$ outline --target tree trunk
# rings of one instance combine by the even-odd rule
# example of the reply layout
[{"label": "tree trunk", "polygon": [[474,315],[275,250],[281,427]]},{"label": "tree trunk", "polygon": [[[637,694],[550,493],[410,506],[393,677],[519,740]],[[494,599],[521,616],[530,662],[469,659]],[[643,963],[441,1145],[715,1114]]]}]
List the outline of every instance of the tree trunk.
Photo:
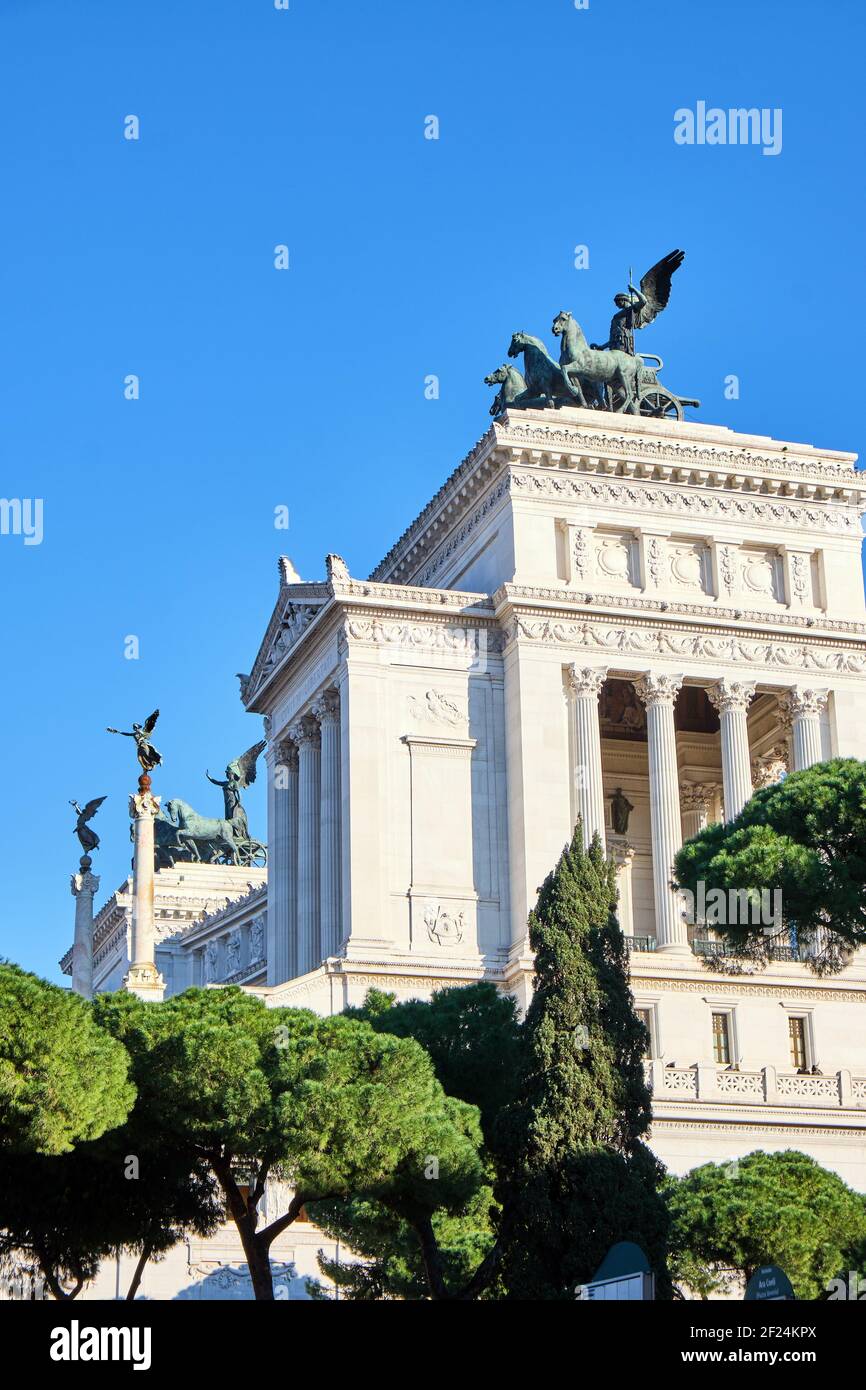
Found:
[{"label": "tree trunk", "polygon": [[274,1301],[273,1282],[269,1256],[269,1241],[265,1241],[255,1231],[257,1214],[255,1207],[250,1211],[231,1172],[231,1160],[223,1156],[212,1155],[210,1161],[226,1198],[227,1207],[237,1229],[247,1262],[255,1298],[259,1301]]},{"label": "tree trunk", "polygon": [[126,1297],[126,1301],[134,1301],[137,1293],[146,1264],[150,1256],[151,1251],[149,1246],[145,1245],[137,1262],[129,1288]]}]

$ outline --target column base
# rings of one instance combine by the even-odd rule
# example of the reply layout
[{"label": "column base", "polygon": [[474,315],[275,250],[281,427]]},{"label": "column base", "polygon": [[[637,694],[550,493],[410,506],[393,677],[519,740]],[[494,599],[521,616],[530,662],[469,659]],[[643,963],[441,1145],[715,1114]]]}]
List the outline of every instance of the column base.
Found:
[{"label": "column base", "polygon": [[684,958],[693,958],[693,953],[691,947],[686,943],[670,943],[662,946],[657,946],[655,954],[664,954],[667,956],[676,956]]},{"label": "column base", "polygon": [[122,982],[123,988],[142,999],[154,1002],[163,1002],[165,987],[165,981],[153,963],[145,962],[132,964]]}]

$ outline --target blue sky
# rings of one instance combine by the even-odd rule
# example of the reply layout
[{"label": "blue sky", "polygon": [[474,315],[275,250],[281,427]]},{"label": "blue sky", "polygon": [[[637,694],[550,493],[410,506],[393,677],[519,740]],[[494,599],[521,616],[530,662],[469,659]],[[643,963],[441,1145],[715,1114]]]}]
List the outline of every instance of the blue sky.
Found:
[{"label": "blue sky", "polygon": [[[127,797],[135,778],[130,746],[103,733],[162,707],[157,743],[166,758],[157,789],[217,814],[221,795],[204,780],[259,736],[260,722],[242,712],[234,672],[249,670],[277,592],[277,555],[287,551],[304,578],[322,578],[326,551],[343,553],[354,573],[367,573],[487,426],[490,393],[480,379],[500,363],[516,328],[547,338],[554,312],[568,307],[599,341],[630,263],[638,274],[675,246],[687,250],[666,315],[642,334],[641,347],[664,355],[666,383],[703,401],[701,420],[841,449],[862,448],[863,372],[834,381],[832,367],[861,346],[865,14],[861,0],[736,0],[708,5],[688,0],[594,0],[579,12],[571,0],[293,1],[285,13],[268,0],[130,0],[0,0],[0,424],[1,496],[44,499],[43,544],[0,535],[3,871],[0,875],[0,952],[53,978],[73,927],[69,877],[78,863],[68,799],[109,795],[96,820],[103,896],[125,877],[129,861]],[[756,146],[677,146],[673,112],[698,103],[783,110],[782,153],[768,158]],[[265,835],[262,784],[248,796],[252,827]],[[289,245],[290,270],[274,270],[274,245]],[[140,376],[140,400],[124,400],[124,377]],[[290,508],[290,532],[274,530],[274,507]],[[140,117],[140,140],[122,138],[127,115]],[[574,246],[589,246],[590,269],[573,268]],[[439,117],[440,140],[424,140],[424,118]],[[740,377],[740,400],[724,398],[727,375]],[[140,659],[124,659],[124,638],[139,637]],[[427,375],[440,377],[439,400],[424,399]]]}]

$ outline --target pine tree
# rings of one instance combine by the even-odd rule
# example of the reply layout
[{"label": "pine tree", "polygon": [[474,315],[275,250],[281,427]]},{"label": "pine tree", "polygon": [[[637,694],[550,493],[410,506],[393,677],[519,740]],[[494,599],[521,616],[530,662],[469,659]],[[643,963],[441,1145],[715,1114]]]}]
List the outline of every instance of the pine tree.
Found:
[{"label": "pine tree", "polygon": [[616,918],[615,866],[606,860],[597,837],[586,852],[579,824],[571,843],[544,884],[529,922],[530,945],[535,953],[536,985],[522,1031],[520,1099],[501,1117],[500,1142],[504,1160],[498,1194],[506,1214],[502,1276],[513,1299],[573,1299],[576,1286],[590,1280],[612,1244],[629,1239],[643,1247],[657,1276],[657,1292],[665,1297],[670,1289],[665,1267],[667,1216],[658,1188],[664,1172],[643,1141],[651,1120],[650,1098],[642,1071],[647,1032],[635,1014],[628,980],[625,942]]}]

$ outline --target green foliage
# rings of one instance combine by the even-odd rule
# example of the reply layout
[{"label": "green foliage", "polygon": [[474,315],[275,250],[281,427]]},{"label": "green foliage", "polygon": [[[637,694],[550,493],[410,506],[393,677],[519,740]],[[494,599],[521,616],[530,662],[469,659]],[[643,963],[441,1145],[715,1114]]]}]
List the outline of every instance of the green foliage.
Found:
[{"label": "green foliage", "polygon": [[[497,1213],[492,1193],[493,1169],[489,1158],[485,1159],[485,1181],[478,1183],[475,1172],[456,1203],[439,1177],[426,1179],[409,1205],[403,1192],[392,1192],[389,1205],[364,1199],[316,1205],[314,1218],[331,1237],[346,1242],[365,1263],[350,1267],[320,1258],[321,1271],[348,1297],[366,1300],[379,1297],[413,1299],[430,1297],[430,1285],[414,1223],[429,1217],[446,1293],[461,1291],[495,1242]],[[519,1028],[514,1001],[488,983],[438,990],[429,1001],[413,1000],[396,1005],[392,994],[369,990],[363,1008],[345,1011],[351,1017],[368,1020],[377,1032],[418,1041],[430,1056],[438,1080],[453,1102],[463,1101],[464,1123],[471,1123],[471,1139],[477,1153],[482,1143],[473,1107],[477,1107],[484,1137],[488,1144],[501,1109],[514,1098],[519,1044]]]},{"label": "green foliage", "polygon": [[[850,946],[866,943],[866,764],[856,759],[835,759],[787,776],[782,782],[757,792],[732,822],[709,826],[682,847],[675,860],[674,873],[677,884],[697,896],[699,883],[703,882],[706,890],[781,890],[785,921],[796,926],[799,941],[806,943],[822,928],[828,928]],[[743,947],[763,941],[762,924],[738,923],[718,928],[733,945]]]},{"label": "green foliage", "polygon": [[[340,1297],[360,1301],[430,1299],[430,1290],[418,1238],[412,1226],[395,1210],[379,1202],[358,1198],[349,1201],[313,1204],[309,1213],[318,1226],[332,1238],[341,1241],[362,1259],[356,1263],[337,1262],[320,1255],[318,1265],[327,1279],[338,1286]],[[457,1291],[464,1288],[493,1244],[496,1234],[490,1217],[494,1206],[492,1187],[486,1183],[478,1187],[454,1215],[444,1209],[432,1210],[431,1223],[436,1243],[441,1255],[443,1280],[448,1290]],[[309,1287],[314,1297],[330,1297],[320,1284]]]},{"label": "green foliage", "polygon": [[54,1157],[12,1155],[0,1161],[0,1251],[26,1252],[39,1265],[56,1297],[73,1296],[96,1274],[100,1262],[122,1247],[142,1256],[142,1262],[171,1248],[189,1230],[205,1237],[216,1229],[223,1214],[216,1186],[204,1163],[190,1164],[185,1154],[164,1144],[142,1124],[143,1116],[135,1114],[129,1122],[94,1142],[82,1144],[70,1153]]},{"label": "green foliage", "polygon": [[658,1277],[660,1293],[667,1293],[665,1263],[666,1211],[657,1190],[662,1169],[640,1138],[650,1124],[650,1099],[642,1072],[646,1032],[635,1014],[627,977],[625,944],[614,914],[616,899],[614,868],[604,857],[597,837],[588,851],[583,850],[580,827],[542,888],[530,921],[530,943],[536,954],[536,989],[523,1026],[519,1098],[502,1118],[501,1143],[505,1157],[497,1190],[505,1212],[506,1249],[503,1274],[511,1298],[574,1298],[575,1285],[589,1281],[613,1242],[632,1239],[644,1249]]},{"label": "green foliage", "polygon": [[671,1265],[674,1278],[704,1297],[711,1297],[726,1286],[725,1271],[735,1270],[746,1282],[761,1265],[776,1264],[788,1275],[798,1299],[816,1299],[840,1272],[859,1268],[858,1259],[866,1234],[866,1201],[833,1173],[821,1167],[815,1160],[797,1151],[770,1153],[756,1151],[733,1163],[703,1165],[680,1179],[668,1178],[665,1195],[671,1216]]},{"label": "green foliage", "polygon": [[135,1097],[129,1078],[126,1051],[96,1024],[91,1006],[80,998],[10,964],[0,964],[0,1153],[63,1154],[79,1141],[93,1139],[123,1122]]},{"label": "green foliage", "polygon": [[413,1038],[423,1046],[431,1058],[437,1076],[446,1093],[478,1107],[485,1138],[489,1143],[497,1116],[514,1098],[519,1059],[520,1033],[515,1002],[490,983],[438,989],[429,1001],[415,1000],[389,1006],[384,1002],[392,997],[370,990],[359,1016],[368,1017],[376,1031]]}]

